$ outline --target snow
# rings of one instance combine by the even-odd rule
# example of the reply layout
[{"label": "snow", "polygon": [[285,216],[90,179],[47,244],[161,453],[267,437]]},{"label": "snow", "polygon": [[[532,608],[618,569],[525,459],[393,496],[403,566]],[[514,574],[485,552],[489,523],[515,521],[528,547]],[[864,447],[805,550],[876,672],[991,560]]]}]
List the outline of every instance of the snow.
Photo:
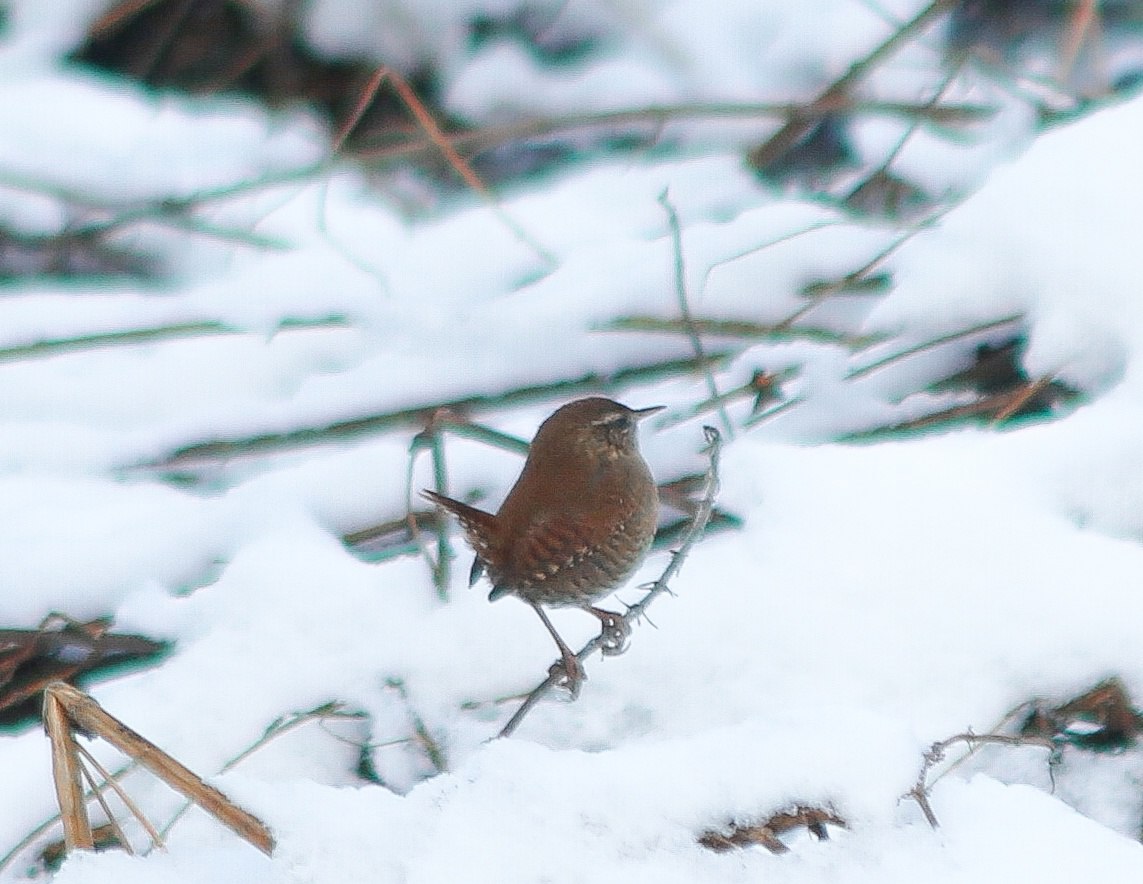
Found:
[{"label": "snow", "polygon": [[[53,194],[84,193],[109,212],[159,194],[184,195],[267,176],[281,181],[205,205],[202,220],[279,241],[278,249],[176,230],[159,218],[123,229],[117,243],[161,250],[174,272],[164,287],[14,281],[0,299],[0,350],[47,340],[203,321],[226,327],[215,334],[0,360],[0,626],[31,628],[52,610],[80,619],[113,614],[117,628],[176,643],[162,664],[94,685],[99,703],[265,820],[278,842],[268,859],[195,810],[172,828],[168,852],[73,854],[55,882],[650,881],[876,882],[1125,879],[1143,870],[1143,770],[1136,750],[1097,756],[1069,749],[1051,778],[1043,749],[985,749],[933,785],[934,831],[907,793],[932,742],[969,729],[985,732],[1031,697],[1063,702],[1113,674],[1142,694],[1143,330],[1138,235],[1143,99],[1136,98],[1034,137],[1029,108],[980,84],[957,96],[1001,106],[970,143],[918,137],[901,161],[937,192],[979,190],[885,259],[891,290],[810,312],[815,327],[889,339],[858,353],[817,340],[744,344],[717,380],[725,391],[760,370],[800,369],[783,391],[806,401],[726,441],[719,504],[744,526],[704,538],[620,658],[593,658],[578,702],[542,701],[510,739],[491,740],[555,655],[532,611],[465,586],[467,550],[454,565],[447,603],[438,600],[426,562],[416,555],[370,564],[349,553],[338,536],[404,512],[412,426],[188,468],[199,484],[170,484],[153,464],[188,444],[276,433],[689,356],[686,337],[605,330],[620,315],[678,316],[664,191],[681,218],[690,308],[699,316],[777,323],[803,305],[802,287],[849,273],[895,243],[900,231],[759,186],[734,150],[618,155],[508,190],[501,209],[543,249],[521,240],[486,203],[462,196],[412,221],[347,165],[322,176],[290,177],[323,160],[323,134],[305,113],[268,114],[249,101],[158,96],[54,63],[99,4],[21,1],[1,52],[0,220],[27,232],[55,232],[71,220]],[[552,27],[606,35],[607,51],[558,74],[505,43],[458,54],[466,15],[485,4],[324,2],[311,4],[310,40],[343,55],[405,47],[393,64],[448,58],[444,94],[457,114],[493,120],[507,108],[548,114],[678,100],[774,100],[812,93],[921,5],[906,3],[731,4],[717,17],[702,3],[574,4]],[[838,437],[913,414],[911,393],[963,366],[963,353],[932,352],[850,381],[851,370],[934,337],[1023,312],[1028,376],[1054,375],[1086,393],[1080,405],[1050,421],[840,445]],[[48,743],[36,728],[0,735],[1,853],[54,813]],[[849,823],[819,843],[803,831],[784,836],[790,853],[707,851],[697,836],[802,804],[832,808]],[[446,445],[451,489],[500,501],[518,471],[519,456],[451,437]],[[647,429],[642,448],[660,480],[702,470],[700,420]],[[704,379],[679,375],[616,390],[633,407],[665,403],[677,414],[707,397]],[[938,80],[910,53],[874,78],[881,96],[924,102]],[[337,701],[367,717],[306,724],[222,773],[279,718]],[[472,417],[526,439],[556,401],[525,400]],[[143,775],[130,775],[131,794],[160,822],[178,810],[178,797]],[[877,156],[904,127],[882,120],[861,130],[862,156]],[[573,646],[597,627],[575,610],[551,615]],[[657,552],[618,598],[631,603],[668,560]],[[35,858],[24,850],[0,880],[26,880]],[[384,786],[354,775],[362,744]],[[414,490],[432,482],[426,456],[413,469]],[[819,22],[836,12],[845,25],[826,41]],[[91,744],[106,765],[120,763],[106,745]]]}]

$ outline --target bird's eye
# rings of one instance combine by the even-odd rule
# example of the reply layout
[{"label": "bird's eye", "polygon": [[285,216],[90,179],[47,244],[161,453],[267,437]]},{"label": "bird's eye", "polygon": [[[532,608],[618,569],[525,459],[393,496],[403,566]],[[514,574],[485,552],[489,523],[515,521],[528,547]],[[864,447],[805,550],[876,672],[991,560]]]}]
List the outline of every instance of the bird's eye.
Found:
[{"label": "bird's eye", "polygon": [[632,423],[630,416],[624,413],[615,413],[607,416],[593,423],[598,426],[607,430],[623,430],[631,427]]}]

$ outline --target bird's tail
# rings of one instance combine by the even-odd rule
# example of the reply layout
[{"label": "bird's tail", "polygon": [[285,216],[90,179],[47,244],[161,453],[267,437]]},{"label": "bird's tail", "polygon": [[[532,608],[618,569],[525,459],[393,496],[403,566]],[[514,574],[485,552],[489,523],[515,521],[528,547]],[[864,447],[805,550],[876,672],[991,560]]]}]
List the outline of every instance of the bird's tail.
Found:
[{"label": "bird's tail", "polygon": [[426,489],[421,492],[424,497],[451,513],[458,519],[464,531],[469,544],[477,555],[470,573],[470,586],[476,583],[484,571],[484,565],[490,558],[490,551],[498,535],[498,524],[494,515],[467,504]]}]

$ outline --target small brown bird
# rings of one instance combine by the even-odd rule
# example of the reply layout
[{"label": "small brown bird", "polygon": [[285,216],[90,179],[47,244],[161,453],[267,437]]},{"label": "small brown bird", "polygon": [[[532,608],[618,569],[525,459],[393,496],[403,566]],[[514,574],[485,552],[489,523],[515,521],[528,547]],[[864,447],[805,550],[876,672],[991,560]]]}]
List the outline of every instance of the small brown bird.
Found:
[{"label": "small brown bird", "polygon": [[657,486],[637,447],[636,422],[662,410],[663,406],[634,410],[610,399],[594,397],[574,401],[558,409],[539,427],[520,476],[495,515],[428,490],[423,494],[458,518],[476,555],[471,574],[470,585],[486,570],[493,585],[490,600],[514,594],[533,607],[559,647],[568,686],[574,697],[586,675],[575,655],[558,634],[541,606],[579,606],[601,620],[605,654],[623,652],[630,628],[620,615],[594,607],[593,603],[624,583],[645,558],[656,528],[658,512]]}]

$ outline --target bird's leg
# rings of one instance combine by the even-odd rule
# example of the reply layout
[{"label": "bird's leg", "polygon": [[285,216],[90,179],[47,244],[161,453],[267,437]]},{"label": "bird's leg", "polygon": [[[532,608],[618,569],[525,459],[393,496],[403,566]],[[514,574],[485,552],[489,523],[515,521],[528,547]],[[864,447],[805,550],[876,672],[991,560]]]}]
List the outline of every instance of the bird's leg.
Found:
[{"label": "bird's leg", "polygon": [[538,604],[530,603],[555,641],[561,653],[562,661],[553,665],[552,672],[558,667],[562,667],[566,676],[566,684],[573,700],[578,697],[582,683],[587,677],[582,665],[574,653],[558,634],[544,610]]},{"label": "bird's leg", "polygon": [[624,653],[627,649],[631,631],[631,627],[621,615],[588,605],[582,608],[599,619],[602,625],[601,638],[601,651],[606,656],[612,656]]}]

